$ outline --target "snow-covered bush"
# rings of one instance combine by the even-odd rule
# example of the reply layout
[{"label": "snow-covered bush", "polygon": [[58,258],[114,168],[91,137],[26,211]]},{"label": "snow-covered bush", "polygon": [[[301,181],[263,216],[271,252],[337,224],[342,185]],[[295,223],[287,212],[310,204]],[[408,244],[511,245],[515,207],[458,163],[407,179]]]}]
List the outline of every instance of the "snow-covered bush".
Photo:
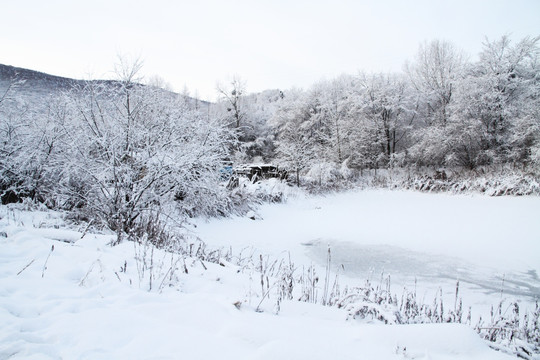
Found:
[{"label": "snow-covered bush", "polygon": [[47,184],[55,181],[48,166],[51,151],[55,140],[47,136],[48,124],[48,117],[44,114],[36,118],[26,102],[17,96],[17,89],[24,83],[13,77],[5,89],[0,88],[0,147],[0,196],[3,203],[20,201],[25,197],[39,198],[42,190]]},{"label": "snow-covered bush", "polygon": [[58,189],[69,201],[64,204],[78,204],[70,210],[84,213],[105,223],[113,230],[129,231],[148,211],[154,211],[175,200],[179,211],[189,216],[213,212],[220,198],[218,185],[221,161],[226,155],[227,130],[219,124],[190,109],[177,98],[158,89],[141,86],[133,82],[133,78],[125,78],[117,89],[105,83],[90,83],[65,95],[66,112],[62,118],[56,118],[58,132],[62,130],[64,137],[61,150],[57,154],[58,163],[64,169]]},{"label": "snow-covered bush", "polygon": [[396,188],[405,188],[428,192],[441,192],[464,193],[472,192],[481,193],[491,196],[514,195],[540,195],[540,179],[538,175],[533,173],[525,173],[521,171],[493,169],[488,167],[477,171],[463,171],[461,168],[456,171],[445,171],[444,176],[440,176],[443,172],[433,172],[426,174],[417,174],[407,178],[395,179],[390,186]]},{"label": "snow-covered bush", "polygon": [[17,201],[26,196],[53,208],[68,210],[72,219],[90,221],[129,235],[130,231],[143,227],[158,214],[176,217],[208,216],[229,214],[237,201],[246,199],[231,200],[230,191],[219,186],[219,170],[234,144],[237,135],[218,120],[192,105],[181,96],[158,88],[140,85],[138,81],[139,61],[118,68],[118,81],[74,81],[72,88],[53,98],[45,98],[47,111],[24,111],[11,103],[6,108],[0,102],[0,131],[5,137],[0,149],[4,155],[0,161],[0,188],[3,201]]}]

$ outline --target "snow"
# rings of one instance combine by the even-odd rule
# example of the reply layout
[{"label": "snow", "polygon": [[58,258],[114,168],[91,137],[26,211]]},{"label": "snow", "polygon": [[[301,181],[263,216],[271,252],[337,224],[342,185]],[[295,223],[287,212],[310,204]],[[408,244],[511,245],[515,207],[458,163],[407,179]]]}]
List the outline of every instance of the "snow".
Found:
[{"label": "snow", "polygon": [[[254,311],[261,300],[255,289],[260,286],[255,274],[225,262],[222,266],[189,258],[182,259],[158,250],[150,257],[149,249],[127,241],[112,248],[109,244],[115,236],[107,234],[84,233],[84,229],[68,228],[58,212],[30,211],[14,206],[0,206],[0,217],[0,249],[0,359],[277,359],[509,359],[513,357],[492,350],[469,326],[457,324],[401,325],[386,326],[347,319],[347,315],[343,310],[294,301],[283,301],[279,315],[273,313],[273,302],[263,299],[260,312]],[[212,245],[237,248],[249,245],[254,253],[282,255],[288,251],[295,262],[316,260],[317,256],[305,243],[331,243],[353,253],[356,246],[381,246],[382,253],[391,253],[396,246],[411,252],[442,255],[446,249],[460,260],[469,261],[470,253],[455,251],[470,241],[471,237],[444,244],[455,236],[467,233],[467,223],[462,233],[451,225],[437,237],[429,238],[438,245],[422,246],[422,241],[413,235],[429,237],[407,222],[427,216],[426,226],[435,228],[435,210],[451,224],[448,206],[459,212],[455,221],[466,221],[468,212],[491,209],[489,216],[480,214],[473,220],[483,225],[496,226],[490,233],[493,245],[504,238],[504,227],[496,218],[485,224],[494,214],[509,216],[507,223],[522,235],[514,239],[517,249],[529,245],[539,224],[531,220],[539,211],[539,200],[535,198],[507,198],[500,202],[484,197],[447,197],[443,195],[424,196],[416,193],[368,191],[320,197],[291,199],[287,204],[263,206],[258,213],[260,220],[239,217],[226,220],[198,221],[195,231]],[[539,264],[537,247],[530,247],[519,264],[511,260],[520,252],[512,247],[506,250],[510,261],[502,266],[503,270],[536,269],[529,264]],[[491,253],[479,259],[478,266],[492,266],[503,250],[494,245]],[[189,272],[176,271],[172,282],[170,263],[175,261],[186,267]],[[153,266],[142,273],[143,259],[153,259]],[[336,261],[346,256],[335,250]],[[386,214],[383,222],[377,214]],[[363,269],[350,270],[363,274]]]}]

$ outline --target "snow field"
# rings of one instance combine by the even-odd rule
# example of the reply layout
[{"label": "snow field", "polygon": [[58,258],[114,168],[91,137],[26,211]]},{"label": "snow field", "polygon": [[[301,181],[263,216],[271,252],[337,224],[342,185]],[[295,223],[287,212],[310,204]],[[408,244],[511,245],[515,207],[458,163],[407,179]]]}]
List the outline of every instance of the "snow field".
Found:
[{"label": "snow field", "polygon": [[[114,247],[108,245],[114,236],[101,235],[65,229],[60,214],[51,212],[30,212],[2,206],[0,212],[0,231],[6,234],[0,241],[0,359],[209,359],[408,359],[509,359],[513,357],[492,350],[467,325],[441,324],[385,326],[346,319],[346,313],[339,309],[292,301],[283,301],[279,315],[273,314],[274,300],[266,299],[261,302],[262,313],[254,311],[261,300],[257,274],[225,262],[222,266],[189,258],[181,258],[156,250],[126,242]],[[247,222],[242,217],[229,221],[236,224],[235,230],[222,235],[229,237],[231,246],[242,246],[242,237],[252,231],[246,224],[261,224],[271,219],[270,213],[303,208],[310,212],[323,210],[310,208],[309,203],[300,200],[296,203],[263,208],[260,213],[264,220]],[[280,240],[270,236],[251,237],[252,245],[280,255],[286,250],[287,227],[283,227]],[[211,227],[220,234],[226,221],[212,221],[198,226],[201,236]],[[291,256],[306,256],[303,245],[289,242]],[[149,291],[151,274],[153,286]],[[184,264],[189,273],[183,273]]]}]

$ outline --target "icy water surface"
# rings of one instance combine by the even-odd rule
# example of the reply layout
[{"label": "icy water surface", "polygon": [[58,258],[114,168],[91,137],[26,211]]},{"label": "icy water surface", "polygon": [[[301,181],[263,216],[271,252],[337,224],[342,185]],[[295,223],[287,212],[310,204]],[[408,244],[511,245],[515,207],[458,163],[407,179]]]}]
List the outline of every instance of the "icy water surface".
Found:
[{"label": "icy water surface", "polygon": [[505,296],[526,297],[530,302],[540,297],[540,281],[534,269],[524,273],[501,273],[494,269],[479,266],[460,259],[447,256],[427,254],[389,245],[363,245],[347,242],[318,239],[310,242],[303,243],[308,256],[321,266],[325,266],[328,254],[328,246],[330,249],[332,270],[337,273],[341,273],[349,278],[361,281],[367,279],[375,283],[379,282],[381,278],[385,279],[390,275],[392,282],[397,285],[411,287],[415,286],[415,282],[429,288],[443,287],[447,290],[451,290],[458,279],[462,285],[476,290],[492,297],[501,295]]},{"label": "icy water surface", "polygon": [[312,197],[291,199],[285,203],[262,206],[258,213],[261,217],[254,221],[248,218],[235,218],[198,224],[199,235],[213,247],[230,246],[235,249],[252,248],[254,252],[278,257],[288,254],[296,265],[303,268],[313,262],[319,267],[319,274],[324,274],[328,245],[331,249],[333,272],[339,274],[342,285],[361,286],[367,278],[376,286],[390,274],[392,292],[400,296],[405,285],[409,291],[417,288],[419,296],[430,302],[439,288],[451,301],[455,293],[456,281],[460,280],[460,293],[465,304],[478,305],[484,310],[504,299],[515,299],[532,304],[540,295],[540,197],[491,197],[479,195],[430,194],[407,191],[367,190]]}]

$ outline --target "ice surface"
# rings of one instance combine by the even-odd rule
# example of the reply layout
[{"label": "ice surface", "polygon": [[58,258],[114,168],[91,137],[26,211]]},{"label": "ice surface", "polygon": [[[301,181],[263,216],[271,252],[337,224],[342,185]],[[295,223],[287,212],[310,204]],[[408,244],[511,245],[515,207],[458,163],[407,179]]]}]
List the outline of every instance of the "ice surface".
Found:
[{"label": "ice surface", "polygon": [[[351,283],[359,284],[368,279],[379,281],[382,273],[391,276],[394,291],[398,293],[403,286],[413,289],[416,278],[418,287],[429,297],[441,286],[448,294],[455,293],[455,282],[459,279],[465,305],[484,305],[483,310],[500,301],[501,295],[513,297],[530,304],[540,296],[540,282],[537,275],[540,268],[540,197],[490,197],[482,195],[462,195],[430,194],[407,191],[367,190],[293,200],[286,204],[265,206],[259,211],[262,221],[252,221],[242,218],[219,220],[198,224],[198,231],[204,239],[214,246],[226,244],[237,248],[252,247],[261,252],[282,256],[284,252],[290,252],[298,266],[313,261],[323,267],[326,262],[327,246],[331,248],[333,269],[348,278]],[[235,230],[242,227],[241,233]]]},{"label": "ice surface", "polygon": [[389,276],[395,292],[400,293],[400,287],[405,286],[411,291],[416,288],[427,294],[435,294],[438,288],[442,288],[451,295],[454,293],[457,280],[460,282],[461,294],[471,305],[479,299],[485,304],[485,297],[491,298],[493,304],[500,300],[501,292],[503,296],[525,302],[532,308],[534,301],[540,297],[540,282],[534,270],[527,272],[514,272],[502,273],[494,268],[483,267],[458,258],[436,255],[413,251],[398,247],[386,245],[359,245],[347,242],[327,241],[320,239],[309,243],[305,243],[307,256],[323,267],[327,260],[328,246],[331,250],[331,262],[334,273],[341,274],[348,277],[350,282],[368,280],[375,284],[384,283]]}]

